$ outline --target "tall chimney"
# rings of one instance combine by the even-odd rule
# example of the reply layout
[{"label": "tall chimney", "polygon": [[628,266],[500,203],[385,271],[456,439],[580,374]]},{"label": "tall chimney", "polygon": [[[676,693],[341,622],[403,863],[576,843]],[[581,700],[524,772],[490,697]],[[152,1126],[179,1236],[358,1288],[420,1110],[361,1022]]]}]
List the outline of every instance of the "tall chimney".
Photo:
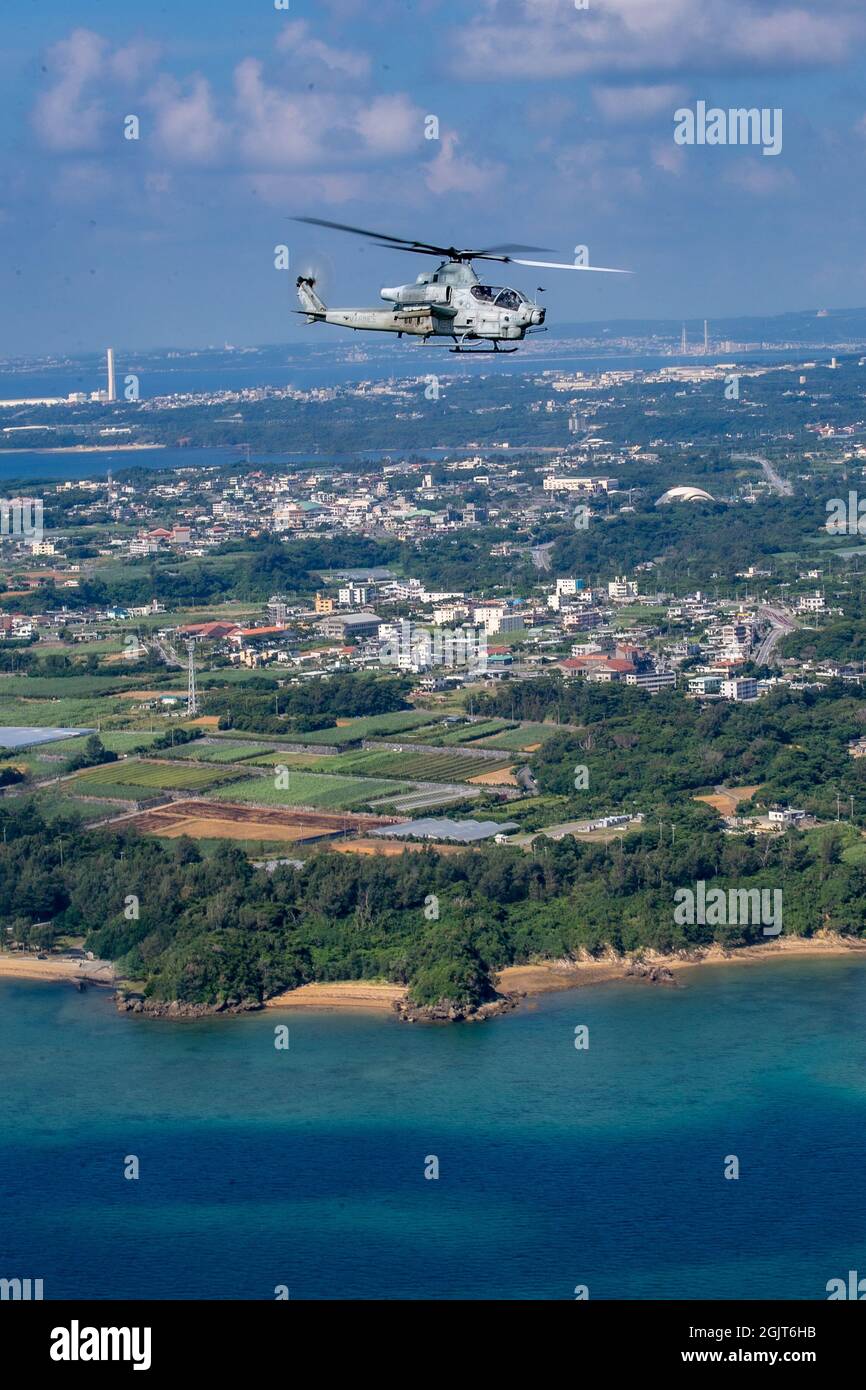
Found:
[{"label": "tall chimney", "polygon": [[110,402],[116,401],[116,388],[115,373],[114,352],[113,348],[109,347],[106,354],[107,368],[107,395]]}]

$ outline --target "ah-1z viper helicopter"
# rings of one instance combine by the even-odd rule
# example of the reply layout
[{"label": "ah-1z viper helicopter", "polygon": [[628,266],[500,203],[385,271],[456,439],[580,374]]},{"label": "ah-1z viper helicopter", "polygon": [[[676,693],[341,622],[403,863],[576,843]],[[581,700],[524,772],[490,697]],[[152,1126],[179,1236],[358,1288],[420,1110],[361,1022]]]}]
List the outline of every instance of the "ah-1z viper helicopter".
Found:
[{"label": "ah-1z viper helicopter", "polygon": [[[425,342],[433,336],[453,339],[452,352],[514,352],[516,347],[499,349],[502,341],[523,340],[529,331],[540,331],[547,311],[517,289],[484,284],[473,270],[472,261],[486,260],[533,267],[617,273],[630,273],[597,266],[526,259],[514,253],[538,252],[547,248],[507,245],[475,250],[404,239],[316,218],[299,217],[292,220],[369,237],[391,249],[445,257],[435,270],[422,272],[414,283],[380,289],[380,296],[392,307],[328,309],[316,293],[313,276],[299,276],[297,283],[298,300],[308,323],[324,322],[354,329],[421,336]],[[472,342],[492,342],[493,347],[466,347]]]}]

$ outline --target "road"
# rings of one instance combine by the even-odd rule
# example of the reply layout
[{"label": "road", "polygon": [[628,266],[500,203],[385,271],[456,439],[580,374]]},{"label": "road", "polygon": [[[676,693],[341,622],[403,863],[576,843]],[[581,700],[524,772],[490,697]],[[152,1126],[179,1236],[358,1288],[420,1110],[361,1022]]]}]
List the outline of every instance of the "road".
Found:
[{"label": "road", "polygon": [[765,635],[753,657],[754,662],[759,665],[766,665],[770,664],[773,652],[781,638],[796,629],[797,624],[789,615],[779,608],[764,606],[759,611],[759,616],[769,621],[771,625],[769,632]]},{"label": "road", "polygon": [[774,491],[781,496],[792,496],[794,492],[793,484],[782,478],[764,456],[751,454],[732,454],[732,461],[744,461],[760,463],[766,480]]},{"label": "road", "polygon": [[532,548],[531,553],[532,561],[536,568],[542,571],[549,572],[551,568],[551,552],[555,543],[552,542]]},{"label": "road", "polygon": [[183,668],[184,663],[179,660],[176,653],[167,641],[162,641],[153,637],[152,642],[161,660],[169,667]]}]

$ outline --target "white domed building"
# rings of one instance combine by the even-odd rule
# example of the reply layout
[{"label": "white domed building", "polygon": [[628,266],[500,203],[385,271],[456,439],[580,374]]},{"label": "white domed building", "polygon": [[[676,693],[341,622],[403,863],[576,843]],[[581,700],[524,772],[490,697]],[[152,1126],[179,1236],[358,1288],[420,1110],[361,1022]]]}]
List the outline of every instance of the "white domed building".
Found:
[{"label": "white domed building", "polygon": [[667,490],[656,502],[656,506],[669,504],[677,502],[716,501],[707,491],[697,487],[680,485]]}]

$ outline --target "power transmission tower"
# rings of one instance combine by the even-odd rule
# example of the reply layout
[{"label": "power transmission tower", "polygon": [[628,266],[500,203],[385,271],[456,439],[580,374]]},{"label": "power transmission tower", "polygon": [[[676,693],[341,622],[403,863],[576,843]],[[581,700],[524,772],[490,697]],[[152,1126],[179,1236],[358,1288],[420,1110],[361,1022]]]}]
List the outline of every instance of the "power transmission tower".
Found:
[{"label": "power transmission tower", "polygon": [[194,653],[194,642],[190,641],[187,645],[188,655],[188,716],[192,717],[198,714],[198,709],[195,676]]}]

